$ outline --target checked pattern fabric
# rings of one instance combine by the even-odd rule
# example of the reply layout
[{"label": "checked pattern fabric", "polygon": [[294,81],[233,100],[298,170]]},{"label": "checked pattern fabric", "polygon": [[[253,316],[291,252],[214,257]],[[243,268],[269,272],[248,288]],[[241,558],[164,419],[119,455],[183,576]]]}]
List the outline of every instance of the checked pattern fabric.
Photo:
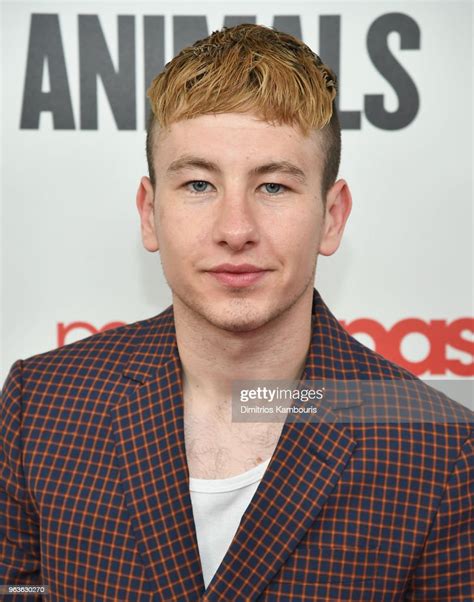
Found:
[{"label": "checked pattern fabric", "polygon": [[[184,438],[182,384],[172,305],[155,317],[104,332],[13,364],[4,386],[0,409],[0,584],[46,584],[51,592],[43,600],[54,602],[96,601],[167,602],[297,602],[374,601],[472,602],[474,598],[474,476],[473,412],[422,383],[423,400],[414,395],[408,399],[408,418],[393,420],[394,395],[384,394],[383,381],[422,382],[358,342],[345,331],[314,289],[312,313],[312,336],[304,373],[306,380],[381,381],[376,393],[340,399],[315,422],[286,421],[267,470],[211,583],[204,587],[191,504]],[[41,596],[14,594],[4,600],[42,600]],[[423,420],[416,418],[423,403]]]}]

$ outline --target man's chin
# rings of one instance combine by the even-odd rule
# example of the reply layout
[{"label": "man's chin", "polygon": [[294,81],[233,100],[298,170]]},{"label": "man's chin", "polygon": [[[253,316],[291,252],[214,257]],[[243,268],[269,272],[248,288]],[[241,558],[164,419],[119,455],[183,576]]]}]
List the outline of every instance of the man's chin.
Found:
[{"label": "man's chin", "polygon": [[208,315],[206,318],[209,323],[221,330],[231,333],[242,333],[255,331],[267,324],[269,320],[264,318],[256,318],[250,319],[247,317],[234,317],[230,318],[223,316]]},{"label": "man's chin", "polygon": [[264,308],[259,306],[260,304],[246,302],[248,303],[242,304],[229,303],[225,307],[209,306],[202,308],[201,316],[214,326],[225,331],[237,333],[240,332],[248,332],[253,331],[262,327],[270,321],[273,317],[270,308]]},{"label": "man's chin", "polygon": [[267,303],[262,303],[261,300],[237,298],[219,301],[215,299],[211,300],[207,300],[180,296],[180,301],[186,306],[187,310],[194,314],[199,319],[203,319],[211,325],[224,331],[236,333],[240,333],[254,331],[264,326],[278,315],[278,310]]}]

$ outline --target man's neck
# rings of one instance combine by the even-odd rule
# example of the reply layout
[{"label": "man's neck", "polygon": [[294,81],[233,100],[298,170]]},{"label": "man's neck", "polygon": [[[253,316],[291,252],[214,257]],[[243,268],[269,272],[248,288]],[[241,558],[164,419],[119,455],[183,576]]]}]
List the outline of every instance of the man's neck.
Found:
[{"label": "man's neck", "polygon": [[299,379],[303,371],[311,339],[311,310],[313,297],[311,288],[309,294],[305,294],[291,307],[277,318],[257,329],[245,332],[229,332],[215,326],[180,302],[174,304],[174,311],[177,343],[183,371],[183,382],[185,401],[192,405],[203,404],[211,411],[217,406],[230,402],[233,381],[237,379],[257,380],[262,379]]}]

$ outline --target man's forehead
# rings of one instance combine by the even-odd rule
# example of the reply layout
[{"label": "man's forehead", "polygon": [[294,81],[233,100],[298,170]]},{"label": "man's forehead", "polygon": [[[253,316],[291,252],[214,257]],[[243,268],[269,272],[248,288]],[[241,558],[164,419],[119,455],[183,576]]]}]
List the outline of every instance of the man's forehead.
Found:
[{"label": "man's forehead", "polygon": [[201,114],[190,118],[173,119],[166,126],[162,126],[155,120],[153,124],[153,134],[156,138],[164,139],[172,133],[176,131],[190,130],[196,127],[206,129],[228,127],[243,128],[255,126],[258,129],[265,129],[276,133],[284,131],[290,131],[301,137],[316,140],[321,136],[321,130],[313,128],[305,135],[298,123],[281,123],[276,120],[263,118],[259,114],[247,111],[242,112]]},{"label": "man's forehead", "polygon": [[[153,129],[153,140],[154,154],[159,155],[173,171],[182,166],[192,158],[199,157],[215,164],[221,163],[219,153],[213,153],[213,147],[201,132],[210,131],[218,132],[221,127],[236,127],[237,134],[242,133],[242,129],[248,122],[248,127],[258,124],[254,132],[270,132],[276,144],[267,149],[259,149],[258,157],[249,151],[248,160],[261,164],[275,164],[280,163],[291,170],[293,165],[302,169],[314,168],[314,160],[321,157],[323,151],[322,134],[320,130],[311,130],[305,135],[298,126],[282,125],[253,116],[252,120],[242,122],[237,119],[240,114],[236,114],[237,121],[230,121],[224,117],[218,120],[197,118],[177,120],[164,127],[156,123]],[[239,138],[230,136],[217,136],[216,140],[219,148],[230,148],[234,146],[239,150]],[[249,148],[255,150],[255,137],[248,140]],[[202,135],[193,138],[193,133],[198,132]],[[160,145],[162,151],[166,149],[166,158],[160,151]]]}]

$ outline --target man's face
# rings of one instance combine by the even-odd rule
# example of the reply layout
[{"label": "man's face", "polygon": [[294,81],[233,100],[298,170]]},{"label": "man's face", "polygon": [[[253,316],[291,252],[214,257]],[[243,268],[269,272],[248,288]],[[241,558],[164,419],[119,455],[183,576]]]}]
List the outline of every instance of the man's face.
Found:
[{"label": "man's face", "polygon": [[[155,191],[147,178],[143,178],[137,194],[137,203],[141,217],[144,246],[151,251],[159,250],[165,277],[172,291],[174,300],[210,323],[227,331],[242,332],[259,328],[287,311],[306,295],[312,296],[317,257],[325,235],[325,215],[321,193],[322,158],[316,131],[307,138],[295,128],[285,125],[272,125],[251,114],[229,113],[203,116],[174,123],[156,136],[154,144]],[[231,272],[239,269],[244,271],[239,274]]]}]

